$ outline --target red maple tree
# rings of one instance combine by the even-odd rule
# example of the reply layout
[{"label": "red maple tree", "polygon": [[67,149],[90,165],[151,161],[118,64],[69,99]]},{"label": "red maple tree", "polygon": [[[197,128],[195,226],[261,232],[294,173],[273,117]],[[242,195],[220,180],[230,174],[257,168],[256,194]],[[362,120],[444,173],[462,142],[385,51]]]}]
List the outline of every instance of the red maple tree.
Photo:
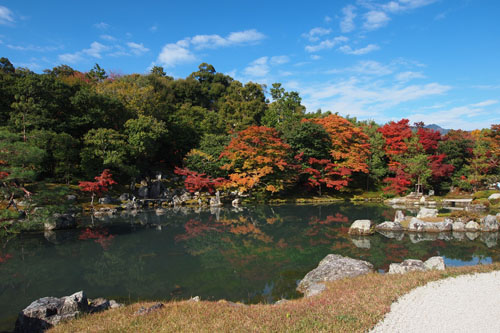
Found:
[{"label": "red maple tree", "polygon": [[184,181],[186,190],[192,193],[205,190],[212,194],[214,193],[215,189],[219,187],[224,185],[226,181],[224,178],[217,178],[213,179],[209,176],[204,173],[200,173],[192,171],[187,168],[180,168],[176,167],[174,171],[175,174],[181,175],[186,177]]},{"label": "red maple tree", "polygon": [[109,169],[104,169],[100,176],[95,177],[96,182],[82,181],[79,182],[79,187],[81,191],[91,193],[91,206],[94,210],[94,198],[96,194],[100,194],[104,192],[107,192],[110,186],[117,183],[112,179],[112,175]]}]

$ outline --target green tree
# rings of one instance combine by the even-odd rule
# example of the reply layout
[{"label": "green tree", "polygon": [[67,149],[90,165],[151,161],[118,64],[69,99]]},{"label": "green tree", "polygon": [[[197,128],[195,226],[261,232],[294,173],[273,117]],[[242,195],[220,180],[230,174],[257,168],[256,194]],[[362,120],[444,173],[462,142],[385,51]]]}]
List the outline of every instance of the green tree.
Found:
[{"label": "green tree", "polygon": [[282,88],[280,83],[274,83],[270,91],[273,101],[269,106],[262,120],[263,125],[280,129],[285,130],[292,127],[300,121],[304,117],[305,111],[305,107],[301,105],[301,98],[298,93],[294,91],[290,92],[286,92],[284,88]]}]

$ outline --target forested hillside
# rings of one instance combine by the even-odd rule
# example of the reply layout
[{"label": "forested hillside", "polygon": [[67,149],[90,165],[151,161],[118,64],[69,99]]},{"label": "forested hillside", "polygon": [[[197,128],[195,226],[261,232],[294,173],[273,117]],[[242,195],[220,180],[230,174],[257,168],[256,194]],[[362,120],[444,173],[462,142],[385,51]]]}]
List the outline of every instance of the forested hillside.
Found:
[{"label": "forested hillside", "polygon": [[252,192],[263,196],[280,195],[304,189],[319,193],[357,189],[370,190],[384,189],[387,193],[401,194],[415,190],[415,184],[443,193],[453,186],[466,190],[478,189],[500,180],[500,125],[470,132],[452,129],[443,136],[437,131],[425,128],[423,123],[411,124],[405,119],[380,125],[372,121],[361,121],[329,112],[306,110],[297,92],[287,91],[278,82],[269,87],[251,82],[244,84],[215,70],[213,66],[205,63],[185,79],[175,79],[166,75],[162,67],[154,67],[149,74],[119,75],[108,73],[97,64],[85,74],[64,65],[37,74],[25,68],[15,68],[7,58],[0,58],[0,177],[4,189],[11,187],[22,188],[22,184],[43,181],[73,184],[99,174],[109,168],[117,181],[129,184],[131,180],[153,175],[158,171],[186,176],[186,184],[190,190],[221,188]]}]

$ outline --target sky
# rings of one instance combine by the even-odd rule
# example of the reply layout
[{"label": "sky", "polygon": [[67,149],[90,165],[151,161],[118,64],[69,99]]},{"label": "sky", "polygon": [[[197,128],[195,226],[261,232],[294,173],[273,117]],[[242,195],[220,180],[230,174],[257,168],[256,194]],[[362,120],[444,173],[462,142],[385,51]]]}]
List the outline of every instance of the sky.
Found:
[{"label": "sky", "polygon": [[183,78],[196,71],[199,64],[205,62],[213,65],[217,72],[225,73],[244,83],[251,81],[267,85],[268,90],[274,82],[280,82],[287,91],[298,91],[308,112],[319,110],[337,112],[341,115],[374,120],[380,124],[404,118],[448,128],[470,130],[500,124],[500,0],[420,0],[240,1],[236,0],[216,1],[118,1],[0,0],[0,57],[6,57],[17,67],[26,67],[38,73],[64,63],[80,71],[88,71],[97,63],[108,72],[120,74],[148,73],[152,66],[162,66],[170,77]]}]

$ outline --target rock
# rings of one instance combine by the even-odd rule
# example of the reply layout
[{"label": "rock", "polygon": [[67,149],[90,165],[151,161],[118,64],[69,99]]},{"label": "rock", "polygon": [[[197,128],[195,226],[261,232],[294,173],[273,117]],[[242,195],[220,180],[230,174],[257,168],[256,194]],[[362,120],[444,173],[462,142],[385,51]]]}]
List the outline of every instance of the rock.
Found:
[{"label": "rock", "polygon": [[409,224],[408,229],[409,231],[420,232],[424,231],[424,226],[425,222],[417,218],[413,217],[412,217]]},{"label": "rock", "polygon": [[445,270],[445,265],[443,257],[437,256],[435,256],[430,258],[424,262],[424,266],[425,266],[427,270]]},{"label": "rock", "polygon": [[141,186],[138,191],[138,196],[142,198],[147,198],[148,196],[149,190],[147,186]]},{"label": "rock", "polygon": [[237,207],[239,206],[241,202],[239,198],[237,198],[232,201],[232,205],[233,207]]},{"label": "rock", "polygon": [[200,302],[200,297],[198,296],[196,296],[191,298],[187,301],[190,302]]},{"label": "rock", "polygon": [[495,200],[500,200],[500,193],[494,193],[492,194],[488,197],[489,202],[490,201]]},{"label": "rock", "polygon": [[222,205],[220,198],[220,193],[218,190],[216,193],[216,197],[210,199],[210,206],[213,207],[221,207]]},{"label": "rock", "polygon": [[66,214],[54,213],[51,220],[44,223],[44,229],[47,230],[54,230],[67,229],[76,228],[77,224],[76,220],[74,216],[70,214]]},{"label": "rock", "polygon": [[424,223],[424,231],[427,232],[443,232],[452,231],[452,223],[448,221],[449,222],[440,222]]},{"label": "rock", "polygon": [[143,307],[142,307],[135,312],[134,315],[138,316],[141,315],[145,315],[158,310],[164,307],[164,304],[162,303],[157,303],[147,308]]},{"label": "rock", "polygon": [[131,195],[128,193],[124,193],[120,195],[119,198],[120,201],[126,201],[131,200]]},{"label": "rock", "polygon": [[487,216],[481,219],[481,221],[480,230],[484,232],[495,232],[499,230],[499,225],[495,216],[491,215],[487,215]]},{"label": "rock", "polygon": [[403,274],[412,271],[424,271],[426,270],[426,266],[424,264],[421,260],[412,259],[409,259],[405,260],[401,263],[391,263],[389,269],[389,274]]},{"label": "rock", "polygon": [[76,195],[67,195],[66,197],[67,201],[76,201],[77,197]]},{"label": "rock", "polygon": [[189,200],[191,200],[191,195],[187,192],[183,193],[180,197],[180,200],[183,202],[185,202]]},{"label": "rock", "polygon": [[319,282],[332,281],[348,277],[352,277],[373,272],[373,265],[368,262],[347,257],[335,254],[328,254],[318,265],[318,267],[306,274],[306,275],[300,282],[297,288],[298,291],[306,294],[310,286]]},{"label": "rock", "polygon": [[360,237],[355,236],[350,238],[353,243],[357,248],[370,249],[371,247],[370,239],[367,237],[362,236]]},{"label": "rock", "polygon": [[426,200],[424,196],[422,196],[419,201],[421,204],[425,204]]},{"label": "rock", "polygon": [[436,217],[438,213],[438,211],[437,209],[425,208],[421,208],[417,215],[417,218],[423,218]]},{"label": "rock", "polygon": [[399,231],[403,231],[404,230],[403,227],[400,222],[396,222],[387,221],[375,226],[375,229],[378,230]]},{"label": "rock", "polygon": [[310,285],[304,293],[304,296],[307,297],[311,297],[319,294],[325,290],[326,290],[326,286],[322,283],[314,283]]},{"label": "rock", "polygon": [[57,324],[62,320],[66,320],[74,318],[80,314],[88,311],[88,300],[84,292],[80,291],[72,295],[60,298],[52,297],[44,297],[33,302],[26,308],[19,313],[15,326],[15,332],[42,332],[52,327]]},{"label": "rock", "polygon": [[174,207],[175,206],[180,206],[184,203],[183,202],[180,198],[179,196],[175,195],[172,200],[173,200]]},{"label": "rock", "polygon": [[113,199],[109,196],[104,196],[106,197],[99,198],[99,201],[98,199],[99,204],[111,204],[113,203]]},{"label": "rock", "polygon": [[160,196],[164,191],[164,186],[162,182],[158,180],[156,181],[154,181],[149,187],[148,194],[148,198],[155,199],[159,198]]},{"label": "rock", "polygon": [[404,221],[405,219],[405,217],[402,211],[401,210],[397,210],[395,214],[394,221],[394,222],[398,222],[400,223]]},{"label": "rock", "polygon": [[108,299],[100,298],[95,299],[89,300],[89,313],[92,313],[101,312],[110,308],[110,301],[106,300]]},{"label": "rock", "polygon": [[116,302],[115,300],[110,300],[109,302],[111,310],[112,309],[119,308],[124,306],[124,304]]},{"label": "rock", "polygon": [[373,231],[371,228],[372,224],[372,220],[357,220],[355,221],[354,221],[349,230],[349,234],[362,235],[367,235],[373,233]]},{"label": "rock", "polygon": [[274,305],[278,305],[287,303],[290,301],[286,299],[282,299],[274,303]]},{"label": "rock", "polygon": [[465,233],[463,232],[453,231],[452,234],[453,238],[459,241],[461,241],[465,240]]},{"label": "rock", "polygon": [[454,222],[452,225],[452,230],[455,232],[462,232],[466,231],[465,228],[465,224],[463,222],[457,221],[459,222]]},{"label": "rock", "polygon": [[479,231],[480,229],[480,227],[478,223],[474,221],[469,221],[465,226],[465,230],[468,231],[473,231],[471,232]]}]

